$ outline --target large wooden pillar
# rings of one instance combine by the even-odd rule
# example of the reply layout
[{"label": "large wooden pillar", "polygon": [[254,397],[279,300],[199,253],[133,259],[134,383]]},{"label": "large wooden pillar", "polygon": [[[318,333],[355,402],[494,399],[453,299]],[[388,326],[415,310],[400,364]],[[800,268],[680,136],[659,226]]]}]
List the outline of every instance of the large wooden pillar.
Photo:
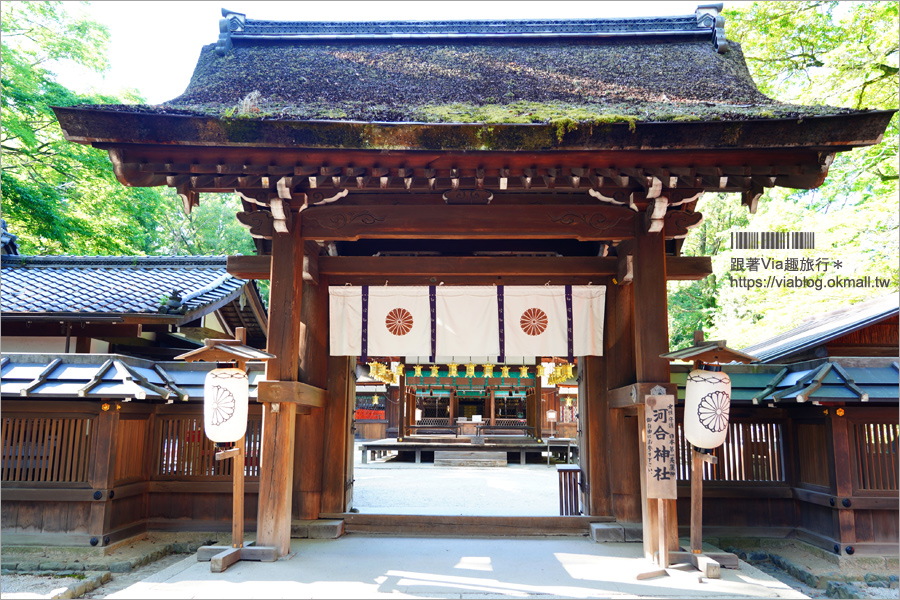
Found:
[{"label": "large wooden pillar", "polygon": [[579,357],[579,416],[581,420],[582,451],[581,458],[582,472],[586,482],[584,498],[585,514],[595,516],[608,516],[613,514],[612,498],[610,486],[610,472],[609,441],[607,433],[609,412],[609,406],[606,382],[606,357]]},{"label": "large wooden pillar", "polygon": [[[612,409],[609,416],[608,432],[610,447],[616,449],[611,455],[611,486],[614,514],[618,522],[633,523],[641,520],[642,508],[639,469],[639,458],[636,407]],[[636,377],[634,347],[634,314],[633,285],[616,282],[607,287],[604,352],[606,357],[606,381],[608,389],[616,389],[635,383]]]},{"label": "large wooden pillar", "polygon": [[[291,506],[296,418],[299,406],[292,402],[273,403],[262,396],[258,400],[263,402],[257,540],[258,546],[273,546],[281,557],[290,553]],[[299,371],[300,310],[302,297],[303,241],[299,236],[299,223],[296,223],[289,234],[275,234],[272,239],[271,280],[269,308],[268,352],[276,356],[266,364],[266,380],[298,381]]]},{"label": "large wooden pillar", "polygon": [[353,463],[353,437],[350,431],[350,426],[355,395],[355,359],[351,357],[337,356],[328,358],[327,403],[325,407],[325,428],[323,462],[321,502],[321,513],[342,513],[350,508],[346,506],[347,498],[348,474],[346,462]]},{"label": "large wooden pillar", "polygon": [[[306,520],[317,519],[321,510],[321,501],[323,474],[325,467],[324,455],[326,430],[331,434],[340,436],[340,432],[331,432],[331,426],[344,424],[325,423],[326,407],[311,407],[309,414],[299,416],[296,425],[296,439],[294,453],[293,497],[292,512],[297,518]],[[300,381],[319,388],[326,388],[328,376],[328,279],[322,276],[318,282],[304,281],[300,319],[299,374]],[[311,242],[305,242],[305,258],[311,263],[317,260],[318,246]],[[329,403],[333,400],[330,394],[325,402]],[[338,469],[338,464],[330,466]],[[317,268],[311,270],[317,272]]]},{"label": "large wooden pillar", "polygon": [[[668,322],[665,255],[665,239],[662,231],[649,233],[643,219],[637,219],[636,224],[636,235],[633,245],[634,330],[636,379],[638,383],[668,384],[670,379],[669,362],[660,356],[668,351]],[[641,491],[642,505],[643,540],[645,557],[652,559],[658,548],[658,502],[664,502],[663,510],[666,518],[667,530],[665,538],[668,542],[669,549],[678,550],[678,545],[675,500],[656,500],[647,498],[646,461],[646,430],[643,397],[637,405]]]}]

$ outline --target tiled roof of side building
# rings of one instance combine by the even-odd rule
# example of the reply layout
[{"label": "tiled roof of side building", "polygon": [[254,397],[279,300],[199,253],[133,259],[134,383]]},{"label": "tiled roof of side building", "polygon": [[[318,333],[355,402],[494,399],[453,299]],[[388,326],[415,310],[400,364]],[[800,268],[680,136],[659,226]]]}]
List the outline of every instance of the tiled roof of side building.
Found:
[{"label": "tiled roof of side building", "polygon": [[900,297],[897,292],[826,313],[810,319],[797,327],[769,339],[741,349],[744,353],[754,356],[761,362],[778,362],[796,353],[822,344],[900,313]]},{"label": "tiled roof of side building", "polygon": [[2,256],[2,284],[0,288],[0,307],[4,318],[19,316],[37,316],[49,314],[86,315],[110,314],[119,315],[159,315],[161,299],[180,289],[184,309],[180,314],[196,317],[239,295],[246,282],[227,274],[225,257],[118,257]]}]

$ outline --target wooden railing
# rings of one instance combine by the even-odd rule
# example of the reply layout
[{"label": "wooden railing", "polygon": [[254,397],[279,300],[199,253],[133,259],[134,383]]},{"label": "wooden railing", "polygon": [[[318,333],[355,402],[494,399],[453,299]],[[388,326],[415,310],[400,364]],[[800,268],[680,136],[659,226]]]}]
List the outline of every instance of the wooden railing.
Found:
[{"label": "wooden railing", "polygon": [[43,482],[76,483],[87,482],[92,444],[93,419],[89,417],[44,417],[14,416],[2,418],[2,467],[0,479],[10,482]]},{"label": "wooden railing", "polygon": [[[734,482],[742,481],[759,482],[781,482],[786,481],[784,466],[784,441],[781,423],[768,422],[731,422],[729,426],[728,434],[723,444],[714,450],[714,454],[717,458],[717,465],[704,463],[704,480],[709,481]],[[680,422],[677,426],[676,453],[676,468],[680,482],[689,480],[690,466],[690,445],[683,433],[683,426]]]},{"label": "wooden railing", "polygon": [[499,418],[495,420],[497,426],[506,426],[511,427],[525,425],[526,422],[525,419],[511,418]]},{"label": "wooden railing", "polygon": [[449,418],[443,418],[428,417],[419,419],[416,423],[419,426],[443,426],[445,427],[449,425]]},{"label": "wooden railing", "polygon": [[859,490],[876,491],[898,491],[898,442],[900,442],[900,426],[896,423],[855,423],[853,427],[855,442],[856,466],[857,479],[856,483]]},{"label": "wooden railing", "polygon": [[[157,421],[156,451],[157,457],[153,474],[154,478],[160,478],[186,480],[230,480],[232,473],[232,461],[215,461],[215,444],[206,437],[203,431],[203,416],[191,415],[187,416],[161,415]],[[246,460],[245,477],[258,477],[259,473],[258,461],[261,436],[261,418],[252,416],[248,421],[246,440]]]}]

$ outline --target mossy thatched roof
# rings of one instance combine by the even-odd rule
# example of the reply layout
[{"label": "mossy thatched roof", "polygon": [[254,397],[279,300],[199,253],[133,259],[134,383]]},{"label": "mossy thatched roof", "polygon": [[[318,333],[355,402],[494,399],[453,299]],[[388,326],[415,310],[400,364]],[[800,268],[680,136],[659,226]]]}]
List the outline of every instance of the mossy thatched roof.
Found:
[{"label": "mossy thatched roof", "polygon": [[212,44],[204,47],[186,93],[160,107],[210,116],[241,115],[298,120],[488,123],[543,123],[566,119],[577,121],[633,120],[637,121],[706,120],[787,117],[836,113],[840,109],[786,105],[767,98],[756,89],[737,44],[721,55],[709,41],[647,40],[502,40],[415,42],[242,42],[221,56]]}]

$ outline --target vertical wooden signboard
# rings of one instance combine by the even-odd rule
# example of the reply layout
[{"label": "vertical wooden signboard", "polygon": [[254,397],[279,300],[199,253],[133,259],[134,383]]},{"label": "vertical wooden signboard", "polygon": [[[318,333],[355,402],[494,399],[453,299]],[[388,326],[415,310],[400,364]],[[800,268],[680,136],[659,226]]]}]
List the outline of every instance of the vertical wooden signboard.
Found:
[{"label": "vertical wooden signboard", "polygon": [[[675,435],[676,431],[674,403],[674,395],[649,395],[645,399],[646,461],[647,498],[666,499],[677,499],[677,480],[675,462]],[[658,502],[659,564],[663,567],[668,567],[668,549],[666,541],[666,518],[665,503]]]}]

